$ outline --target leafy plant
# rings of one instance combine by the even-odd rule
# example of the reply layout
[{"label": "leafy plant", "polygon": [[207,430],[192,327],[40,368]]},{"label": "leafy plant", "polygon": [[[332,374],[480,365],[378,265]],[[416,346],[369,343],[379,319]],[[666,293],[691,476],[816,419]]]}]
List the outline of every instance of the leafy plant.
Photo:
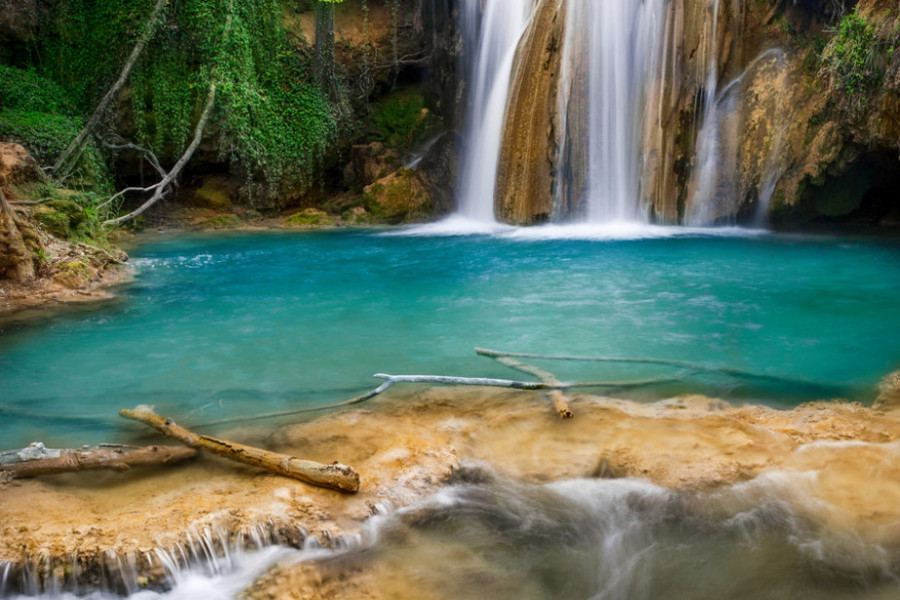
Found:
[{"label": "leafy plant", "polygon": [[422,138],[434,125],[434,119],[426,109],[424,97],[417,91],[408,90],[395,93],[383,99],[375,108],[372,115],[372,129],[375,136],[389,146],[405,149],[409,148]]},{"label": "leafy plant", "polygon": [[825,49],[823,56],[823,65],[829,74],[832,84],[843,91],[854,108],[862,107],[868,99],[870,93],[880,86],[885,66],[885,59],[881,48],[883,44],[875,37],[872,26],[855,10],[843,17],[839,25],[837,34]]}]

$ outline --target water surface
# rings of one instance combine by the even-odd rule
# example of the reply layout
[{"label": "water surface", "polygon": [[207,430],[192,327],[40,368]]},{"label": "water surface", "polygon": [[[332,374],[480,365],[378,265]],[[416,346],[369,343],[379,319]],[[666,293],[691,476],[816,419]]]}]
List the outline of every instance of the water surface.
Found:
[{"label": "water surface", "polygon": [[782,236],[760,233],[650,229],[610,236],[560,227],[522,231],[506,229],[475,235],[433,235],[433,229],[394,232],[250,233],[159,237],[133,252],[137,279],[122,290],[122,300],[22,325],[3,325],[0,341],[0,448],[19,447],[37,439],[53,446],[128,440],[136,429],[115,416],[119,408],[147,403],[187,424],[334,402],[375,386],[374,373],[524,377],[473,353],[476,345],[521,352],[674,359],[752,371],[775,379],[743,378],[705,372],[689,374],[668,366],[540,362],[566,380],[624,380],[669,375],[686,377],[685,381],[627,391],[633,396],[651,399],[676,393],[695,392],[787,406],[801,401],[839,396],[870,402],[877,379],[900,365],[900,244],[886,241]]}]

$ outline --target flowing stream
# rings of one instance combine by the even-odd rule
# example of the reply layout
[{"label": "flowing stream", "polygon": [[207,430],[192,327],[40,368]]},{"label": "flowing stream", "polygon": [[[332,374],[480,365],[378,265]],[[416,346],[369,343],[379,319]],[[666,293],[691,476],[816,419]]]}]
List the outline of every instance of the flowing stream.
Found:
[{"label": "flowing stream", "polygon": [[[130,600],[235,599],[270,567],[315,561],[328,577],[341,577],[341,598],[359,597],[437,599],[455,598],[628,600],[718,598],[781,600],[812,597],[821,600],[888,600],[900,594],[900,566],[896,547],[880,545],[829,522],[828,508],[803,499],[802,491],[814,474],[776,474],[707,493],[674,491],[637,480],[565,480],[543,485],[525,484],[504,480],[481,466],[462,471],[460,481],[419,504],[371,518],[360,536],[340,540],[332,551],[312,546],[299,551],[261,543],[248,552],[236,547],[214,555],[211,544],[198,539],[184,562],[173,556],[165,562],[169,586],[162,590],[128,590]],[[120,597],[112,591],[67,589],[63,585],[44,595],[59,600],[104,600]],[[34,596],[2,593],[0,597],[23,600]]]}]

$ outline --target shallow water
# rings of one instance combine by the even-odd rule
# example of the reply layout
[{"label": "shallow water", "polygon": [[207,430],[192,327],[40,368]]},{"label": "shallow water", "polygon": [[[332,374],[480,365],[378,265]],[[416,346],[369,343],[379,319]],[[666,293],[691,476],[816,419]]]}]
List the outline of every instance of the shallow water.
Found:
[{"label": "shallow water", "polygon": [[870,402],[874,383],[900,363],[900,309],[900,245],[888,241],[782,236],[750,231],[557,227],[521,230],[500,227],[470,236],[447,224],[410,230],[163,236],[145,244],[132,254],[138,278],[122,290],[122,300],[22,325],[4,325],[0,338],[0,448],[20,447],[38,438],[53,447],[129,440],[138,429],[116,418],[117,409],[147,403],[187,424],[333,402],[375,386],[374,373],[521,377],[473,352],[475,345],[524,352],[677,359],[807,382],[745,378],[706,372],[688,375],[668,366],[540,362],[566,380],[622,380],[670,375],[688,376],[684,381],[628,391],[633,396],[651,398],[687,391],[787,405],[816,398],[842,396]]}]

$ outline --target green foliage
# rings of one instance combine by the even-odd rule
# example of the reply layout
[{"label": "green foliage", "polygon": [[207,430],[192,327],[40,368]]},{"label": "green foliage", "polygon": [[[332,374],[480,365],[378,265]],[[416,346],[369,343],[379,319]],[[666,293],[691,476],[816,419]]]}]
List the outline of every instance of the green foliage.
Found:
[{"label": "green foliage", "polygon": [[[217,82],[216,106],[206,136],[217,141],[219,160],[240,162],[250,180],[267,182],[274,189],[287,175],[303,185],[312,186],[314,165],[334,140],[337,130],[328,104],[310,81],[307,58],[290,46],[282,21],[283,6],[280,0],[170,0],[163,17],[131,75],[127,92],[131,100],[131,114],[121,105],[109,115],[119,121],[112,126],[141,145],[151,148],[163,161],[172,162],[186,147],[211,83]],[[43,73],[69,92],[81,114],[88,114],[118,75],[138,36],[143,32],[156,0],[68,0],[51,4],[51,26],[43,32],[36,47]],[[226,37],[225,22],[232,11],[231,26]]]},{"label": "green foliage", "polygon": [[[60,86],[36,73],[0,64],[0,140],[21,143],[41,165],[51,164],[84,126],[74,105]],[[104,158],[96,145],[90,144],[80,160],[71,183],[75,187],[103,192],[111,190],[111,178]]]},{"label": "green foliage", "polygon": [[235,214],[227,214],[225,215],[220,215],[206,220],[201,223],[199,227],[202,229],[230,229],[239,226],[241,222],[240,217]]},{"label": "green foliage", "polygon": [[46,113],[54,113],[67,116],[73,116],[77,114],[74,106],[70,101],[62,88],[50,80],[39,76],[33,71],[28,71],[5,65],[0,65],[0,108],[22,110]]},{"label": "green foliage", "polygon": [[825,49],[822,58],[824,67],[830,75],[832,83],[846,94],[851,105],[856,109],[863,106],[871,93],[881,85],[885,63],[880,42],[875,36],[871,25],[855,10],[841,19],[837,34]]},{"label": "green foliage", "polygon": [[405,149],[410,148],[435,126],[433,116],[426,110],[424,96],[419,92],[412,89],[395,93],[382,99],[375,108],[372,115],[372,133],[380,140],[389,146]]},{"label": "green foliage", "polygon": [[95,208],[100,197],[92,194],[82,194],[68,190],[53,190],[49,193],[52,200],[36,207],[34,211],[34,217],[49,231],[55,236],[65,239],[97,243],[103,241],[102,234]]}]

